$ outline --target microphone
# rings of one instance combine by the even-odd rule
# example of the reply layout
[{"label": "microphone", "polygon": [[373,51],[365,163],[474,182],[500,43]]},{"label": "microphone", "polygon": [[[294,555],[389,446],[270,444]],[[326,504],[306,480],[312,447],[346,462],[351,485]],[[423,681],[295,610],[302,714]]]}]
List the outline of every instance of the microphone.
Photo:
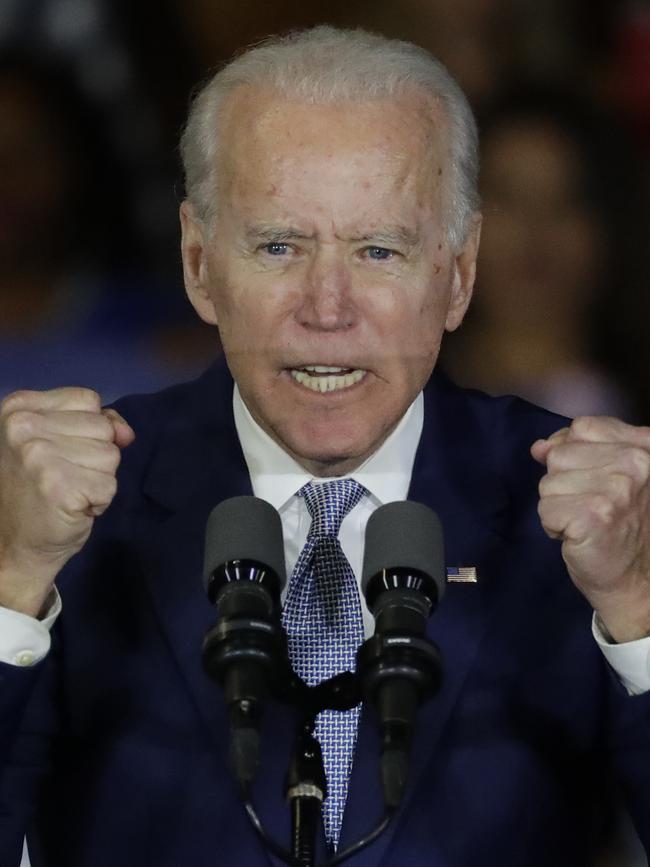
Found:
[{"label": "microphone", "polygon": [[231,730],[230,759],[235,776],[244,789],[253,782],[259,762],[259,726],[263,702],[287,677],[288,660],[285,635],[280,622],[280,596],[286,577],[281,520],[277,511],[265,501],[251,496],[240,496],[220,502],[209,516],[206,531],[204,572],[203,579],[208,598],[217,608],[219,619],[205,636],[202,653],[203,667],[207,674],[222,686],[229,713]]},{"label": "microphone", "polygon": [[381,743],[380,771],[385,804],[391,811],[399,805],[406,786],[412,737],[418,708],[438,690],[442,677],[441,657],[437,648],[426,636],[426,621],[444,594],[446,575],[442,529],[437,515],[424,504],[406,501],[386,504],[372,514],[366,527],[362,588],[369,608],[375,618],[375,634],[360,647],[357,656],[357,673],[361,681],[364,698],[375,707],[379,720]]}]

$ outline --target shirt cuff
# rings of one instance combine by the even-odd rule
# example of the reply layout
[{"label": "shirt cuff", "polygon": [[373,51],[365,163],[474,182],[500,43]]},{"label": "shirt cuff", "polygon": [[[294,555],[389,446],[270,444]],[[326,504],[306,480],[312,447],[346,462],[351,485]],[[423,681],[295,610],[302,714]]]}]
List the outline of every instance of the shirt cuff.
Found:
[{"label": "shirt cuff", "polygon": [[622,684],[631,696],[639,695],[650,690],[650,637],[619,644],[614,643],[595,613],[592,620],[592,633],[605,658],[618,677]]},{"label": "shirt cuff", "polygon": [[26,667],[34,665],[42,660],[50,650],[51,642],[50,631],[62,609],[61,600],[55,587],[47,600],[43,616],[39,619],[0,606],[0,662],[11,665]]}]

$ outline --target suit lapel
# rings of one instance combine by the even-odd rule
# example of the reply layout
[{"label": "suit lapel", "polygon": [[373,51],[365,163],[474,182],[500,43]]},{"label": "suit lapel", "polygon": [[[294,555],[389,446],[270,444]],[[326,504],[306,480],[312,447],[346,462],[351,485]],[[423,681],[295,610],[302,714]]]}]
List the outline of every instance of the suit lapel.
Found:
[{"label": "suit lapel", "polygon": [[204,535],[208,514],[218,502],[228,497],[251,492],[245,464],[235,432],[230,401],[232,393],[225,368],[215,366],[186,390],[181,404],[176,406],[162,423],[162,431],[143,485],[145,501],[134,536],[137,540],[141,562],[153,604],[173,655],[200,711],[212,728],[215,720],[215,697],[217,691],[203,674],[200,664],[200,647],[203,634],[215,620],[215,611],[208,601],[202,585]]},{"label": "suit lapel", "polygon": [[[189,388],[185,404],[176,408],[175,417],[165,426],[143,487],[147,503],[132,533],[138,544],[139,557],[156,614],[193,703],[220,758],[221,774],[225,780],[231,779],[228,763],[228,721],[221,690],[204,674],[201,664],[201,643],[206,632],[216,621],[216,611],[208,601],[202,585],[203,556],[207,516],[217,503],[229,497],[252,494],[249,475],[237,436],[232,413],[232,381],[224,366],[216,366]],[[282,785],[289,759],[290,737],[295,728],[292,711],[269,701],[265,711],[262,728],[262,761],[254,792],[254,799],[264,825],[280,840],[289,841],[289,815],[282,796]],[[232,797],[238,799],[239,794],[232,780]],[[282,863],[269,855],[272,863]]]},{"label": "suit lapel", "polygon": [[[407,809],[422,774],[430,763],[472,665],[496,601],[496,580],[504,565],[505,541],[500,532],[508,506],[508,497],[502,480],[494,470],[494,459],[485,445],[467,399],[461,391],[435,376],[425,391],[424,427],[416,457],[409,498],[427,504],[438,513],[444,531],[446,564],[452,566],[476,566],[480,577],[477,584],[449,584],[444,597],[428,623],[429,635],[441,649],[443,660],[443,685],[438,694],[420,710],[412,751],[411,776],[401,810]],[[372,711],[364,707],[341,842],[346,846],[378,820],[383,810],[378,771],[379,740]],[[380,863],[390,844],[399,823],[399,815],[379,840],[357,858],[359,867],[374,867]]]}]

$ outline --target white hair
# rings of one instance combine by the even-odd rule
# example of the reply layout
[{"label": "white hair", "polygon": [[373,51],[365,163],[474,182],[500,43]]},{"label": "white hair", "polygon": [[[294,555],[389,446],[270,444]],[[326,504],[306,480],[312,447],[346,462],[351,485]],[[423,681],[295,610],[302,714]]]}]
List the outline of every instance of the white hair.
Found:
[{"label": "white hair", "polygon": [[401,97],[407,91],[418,90],[441,105],[446,117],[450,162],[448,236],[452,246],[459,249],[466,239],[473,214],[481,207],[478,191],[478,134],[475,120],[465,95],[444,66],[420,46],[360,30],[340,30],[330,26],[320,26],[268,38],[236,57],[206,82],[198,91],[192,102],[180,146],[185,176],[186,194],[201,220],[210,221],[215,214],[217,189],[215,176],[219,136],[219,112],[223,101],[237,86],[246,85],[273,89],[281,96],[316,104]]}]

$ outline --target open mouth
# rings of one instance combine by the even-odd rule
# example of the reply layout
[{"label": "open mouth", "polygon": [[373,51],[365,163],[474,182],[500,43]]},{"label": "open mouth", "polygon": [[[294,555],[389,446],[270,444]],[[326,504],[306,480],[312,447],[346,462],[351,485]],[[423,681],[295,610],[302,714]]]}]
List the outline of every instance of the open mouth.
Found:
[{"label": "open mouth", "polygon": [[367,370],[324,365],[307,365],[300,368],[294,368],[290,370],[291,377],[301,385],[313,391],[322,393],[347,389],[359,383],[366,376]]}]

